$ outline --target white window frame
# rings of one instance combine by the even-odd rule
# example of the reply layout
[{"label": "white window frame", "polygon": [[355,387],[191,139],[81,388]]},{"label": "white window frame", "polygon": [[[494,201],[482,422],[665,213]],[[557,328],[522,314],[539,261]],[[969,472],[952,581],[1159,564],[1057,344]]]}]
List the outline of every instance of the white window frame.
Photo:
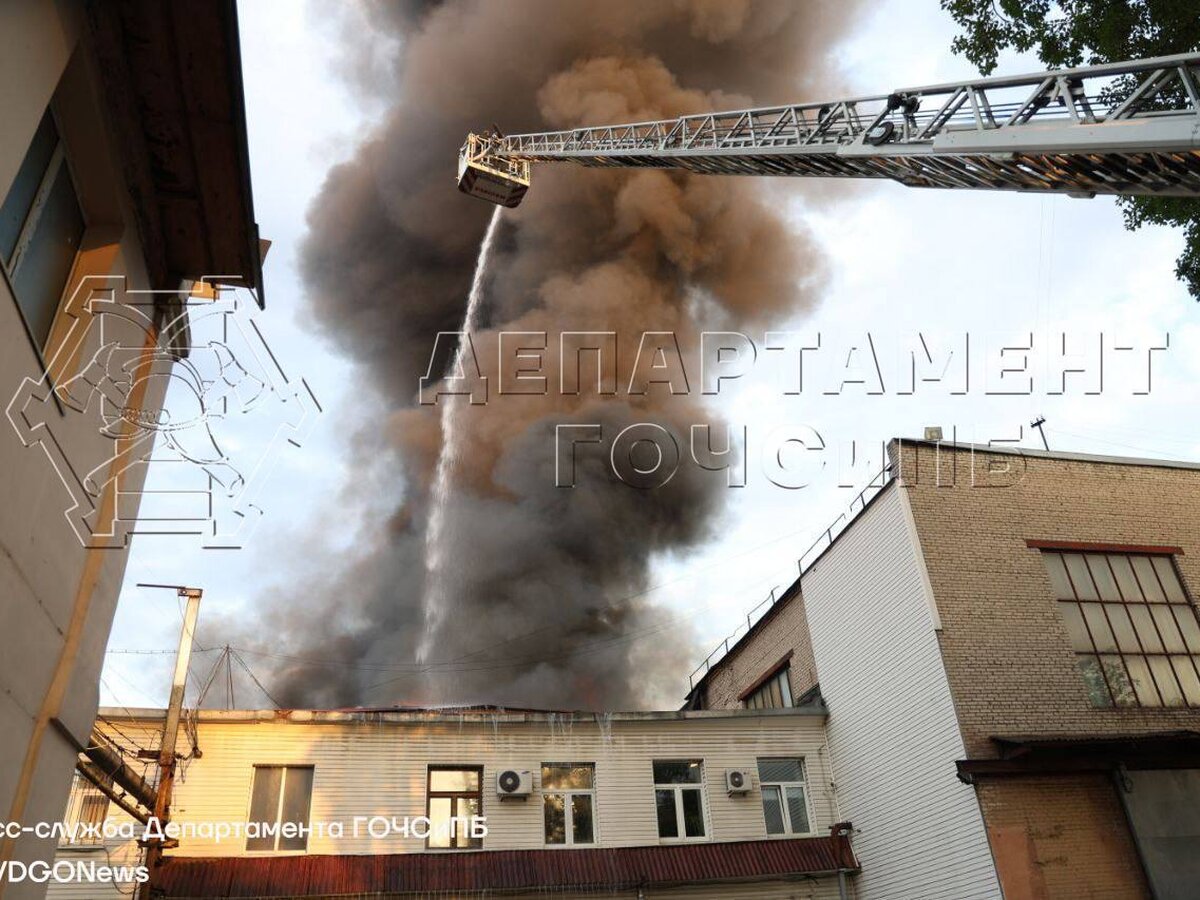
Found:
[{"label": "white window frame", "polygon": [[[596,792],[596,767],[594,762],[576,762],[572,763],[542,763],[541,768],[577,767],[589,766],[592,771],[592,788],[588,789],[546,789],[543,785],[542,796],[564,796],[564,801],[565,841],[560,844],[550,844],[545,833],[545,820],[543,811],[543,835],[545,847],[550,848],[578,846],[576,847],[593,847],[599,845],[598,832]],[[574,840],[573,811],[570,798],[576,795],[590,796],[592,812],[592,840],[588,842],[578,842]]]},{"label": "white window frame", "polygon": [[[711,840],[711,819],[708,808],[706,776],[706,767],[703,759],[687,758],[665,758],[652,760],[652,766],[656,763],[698,763],[700,770],[700,782],[679,784],[673,783],[654,783],[655,819],[656,835],[659,827],[657,819],[657,792],[663,790],[673,790],[674,796],[677,829],[680,833],[675,837],[666,837],[658,834],[659,841],[666,843],[687,843],[706,842]],[[704,826],[704,833],[699,836],[690,836],[686,834],[684,810],[682,796],[684,791],[693,790],[700,792],[702,822]]]},{"label": "white window frame", "polygon": [[[255,821],[252,817],[254,789],[259,769],[278,768],[283,769],[273,821],[278,825],[282,825],[282,810],[286,789],[288,769],[307,769],[312,771],[313,777],[309,795],[309,807],[307,825],[311,826],[312,818],[312,803],[315,792],[316,781],[315,776],[315,765],[304,763],[254,763],[252,769],[252,774],[249,797],[247,803],[246,823]],[[249,855],[268,854],[275,855],[308,854],[308,834],[305,838],[305,847],[301,849],[291,848],[280,849],[279,844],[281,835],[278,829],[274,835],[272,848],[254,849],[244,848],[243,852]]]},{"label": "white window frame", "polygon": [[[756,764],[766,761],[795,761],[799,762],[802,777],[801,781],[763,781],[760,776],[760,791],[765,830],[768,838],[793,838],[801,836],[810,836],[816,834],[810,793],[807,788],[807,766],[805,757],[779,756],[758,758]],[[809,830],[801,832],[793,831],[790,813],[786,798],[786,791],[788,787],[802,789]],[[784,832],[773,835],[769,830],[766,817],[765,795],[767,790],[773,788],[778,790],[781,813],[784,825]]]}]

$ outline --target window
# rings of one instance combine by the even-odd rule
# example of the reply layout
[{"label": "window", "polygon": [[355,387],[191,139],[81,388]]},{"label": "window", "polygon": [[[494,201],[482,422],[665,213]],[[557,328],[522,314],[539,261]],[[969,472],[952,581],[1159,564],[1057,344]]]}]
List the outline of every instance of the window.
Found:
[{"label": "window", "polygon": [[7,275],[22,315],[38,347],[44,348],[84,232],[84,221],[53,114],[47,109],[0,208],[0,263]]},{"label": "window", "polygon": [[[107,816],[109,799],[99,788],[77,773],[74,780],[65,821],[70,825],[76,824],[83,826],[76,831],[73,844],[99,844],[104,842],[94,834],[86,830],[90,826],[102,825]],[[70,833],[63,840],[71,840]]]},{"label": "window", "polygon": [[785,663],[770,675],[761,685],[753,689],[744,699],[746,708],[756,709],[763,708],[787,708],[793,706],[789,677],[790,667]]},{"label": "window", "polygon": [[1093,707],[1200,707],[1200,621],[1186,594],[1171,556],[1160,554],[1043,551],[1043,556]]},{"label": "window", "polygon": [[701,838],[706,835],[703,805],[703,763],[697,760],[685,761],[657,761],[653,763],[658,829],[660,838],[671,839]]},{"label": "window", "polygon": [[[289,823],[308,826],[314,773],[312,766],[291,766],[261,765],[254,768],[249,820],[262,826]],[[307,847],[307,835],[285,836],[278,830],[273,833],[247,837],[247,851],[304,851]]]},{"label": "window", "polygon": [[568,764],[543,764],[541,778],[544,811],[545,841],[547,845],[580,844],[594,844],[594,763],[573,763]]},{"label": "window", "polygon": [[430,835],[426,845],[430,848],[453,849],[477,849],[482,847],[482,838],[470,836],[469,819],[482,815],[482,769],[478,767],[431,767],[428,773],[428,802],[427,815],[430,820]]},{"label": "window", "polygon": [[803,760],[796,758],[758,759],[758,771],[766,828],[768,835],[785,835],[806,834],[811,832]]}]

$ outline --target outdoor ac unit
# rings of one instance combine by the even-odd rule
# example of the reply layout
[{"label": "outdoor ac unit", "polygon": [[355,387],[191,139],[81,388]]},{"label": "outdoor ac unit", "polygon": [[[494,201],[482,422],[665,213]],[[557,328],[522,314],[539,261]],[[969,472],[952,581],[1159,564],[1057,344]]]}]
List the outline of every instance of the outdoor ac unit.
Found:
[{"label": "outdoor ac unit", "polygon": [[496,775],[496,791],[501,797],[512,796],[527,797],[532,791],[532,776],[530,770],[502,769]]},{"label": "outdoor ac unit", "polygon": [[726,787],[729,794],[743,794],[749,792],[752,786],[752,774],[750,770],[742,769],[727,769],[725,772]]}]

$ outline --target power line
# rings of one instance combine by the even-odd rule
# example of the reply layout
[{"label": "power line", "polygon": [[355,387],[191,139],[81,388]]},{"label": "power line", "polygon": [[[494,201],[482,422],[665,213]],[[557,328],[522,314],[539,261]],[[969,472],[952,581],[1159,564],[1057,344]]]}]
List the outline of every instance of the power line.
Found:
[{"label": "power line", "polygon": [[[174,649],[129,649],[119,648],[105,650],[106,654],[123,655],[172,655],[178,652]],[[218,647],[212,647],[210,648],[195,648],[192,653],[204,653],[223,649]]]}]

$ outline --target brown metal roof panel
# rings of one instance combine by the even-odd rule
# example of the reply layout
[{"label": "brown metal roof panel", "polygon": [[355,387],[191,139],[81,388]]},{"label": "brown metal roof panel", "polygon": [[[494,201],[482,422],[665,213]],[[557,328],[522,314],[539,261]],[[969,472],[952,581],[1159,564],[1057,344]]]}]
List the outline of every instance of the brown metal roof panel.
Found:
[{"label": "brown metal roof panel", "polygon": [[592,890],[798,877],[858,868],[845,837],[841,834],[829,837],[649,847],[497,851],[346,856],[321,855],[277,857],[199,858],[172,857],[154,879],[164,896],[178,898],[310,897],[368,893],[394,895],[440,891],[514,891],[545,888]]}]

